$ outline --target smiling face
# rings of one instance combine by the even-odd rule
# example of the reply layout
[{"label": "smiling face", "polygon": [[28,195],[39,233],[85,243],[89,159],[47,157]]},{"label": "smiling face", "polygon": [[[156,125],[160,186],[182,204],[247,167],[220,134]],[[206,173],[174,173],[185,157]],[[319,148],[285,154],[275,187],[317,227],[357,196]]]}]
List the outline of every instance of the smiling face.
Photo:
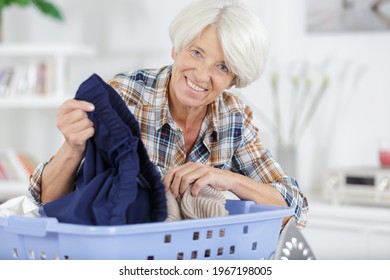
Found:
[{"label": "smiling face", "polygon": [[175,106],[176,111],[180,108],[204,110],[207,106],[218,98],[222,94],[224,90],[229,89],[232,85],[234,77],[233,73],[227,68],[216,28],[212,26],[208,26],[203,31],[200,36],[196,39],[187,47],[178,53],[172,50],[172,57],[175,61],[173,65],[172,75],[169,87],[169,91],[171,106]]}]

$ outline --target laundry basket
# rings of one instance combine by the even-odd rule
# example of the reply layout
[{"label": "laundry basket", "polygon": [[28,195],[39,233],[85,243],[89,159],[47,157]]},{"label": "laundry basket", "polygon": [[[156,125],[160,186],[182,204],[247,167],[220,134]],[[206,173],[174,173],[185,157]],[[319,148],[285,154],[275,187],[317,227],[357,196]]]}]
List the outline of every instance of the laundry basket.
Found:
[{"label": "laundry basket", "polygon": [[0,259],[117,259],[134,259],[138,260],[155,259],[269,259],[275,251],[283,217],[293,215],[293,210],[291,208],[257,205],[250,201],[228,200],[226,206],[230,214],[224,217],[177,221],[115,226],[91,226],[60,223],[54,218],[37,218],[14,216],[0,219]]}]

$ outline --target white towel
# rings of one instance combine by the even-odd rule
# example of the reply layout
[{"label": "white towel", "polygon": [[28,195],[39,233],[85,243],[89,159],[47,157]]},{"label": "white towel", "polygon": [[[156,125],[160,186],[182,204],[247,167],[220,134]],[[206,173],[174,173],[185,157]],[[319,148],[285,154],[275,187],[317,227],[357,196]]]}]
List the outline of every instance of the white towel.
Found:
[{"label": "white towel", "polygon": [[21,196],[10,199],[0,205],[0,217],[7,217],[13,215],[32,217],[40,217],[40,215],[38,211],[39,207],[27,196],[23,195],[25,196]]}]

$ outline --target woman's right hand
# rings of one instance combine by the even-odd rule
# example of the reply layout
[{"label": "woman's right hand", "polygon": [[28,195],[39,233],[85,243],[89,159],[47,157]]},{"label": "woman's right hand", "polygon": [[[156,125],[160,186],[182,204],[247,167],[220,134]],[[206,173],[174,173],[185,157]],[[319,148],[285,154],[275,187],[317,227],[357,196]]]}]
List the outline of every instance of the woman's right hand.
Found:
[{"label": "woman's right hand", "polygon": [[65,142],[73,152],[83,154],[85,150],[87,140],[94,135],[94,130],[93,123],[88,117],[87,112],[92,112],[94,109],[94,105],[88,102],[74,99],[71,99],[64,102],[60,107],[57,112],[56,123],[57,128],[59,129],[64,136]]}]

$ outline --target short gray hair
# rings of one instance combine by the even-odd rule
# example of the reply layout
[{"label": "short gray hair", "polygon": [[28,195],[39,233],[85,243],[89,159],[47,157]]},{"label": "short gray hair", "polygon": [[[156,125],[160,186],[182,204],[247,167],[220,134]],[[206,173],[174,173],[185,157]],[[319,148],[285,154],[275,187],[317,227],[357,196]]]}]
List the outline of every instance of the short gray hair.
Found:
[{"label": "short gray hair", "polygon": [[247,86],[260,77],[264,69],[268,54],[268,41],[265,29],[263,24],[257,16],[239,0],[197,0],[179,13],[172,22],[169,28],[169,34],[175,52],[180,52],[191,44],[201,33],[207,26],[212,25],[216,27],[218,32],[227,66],[235,76],[234,86],[241,88]]}]

